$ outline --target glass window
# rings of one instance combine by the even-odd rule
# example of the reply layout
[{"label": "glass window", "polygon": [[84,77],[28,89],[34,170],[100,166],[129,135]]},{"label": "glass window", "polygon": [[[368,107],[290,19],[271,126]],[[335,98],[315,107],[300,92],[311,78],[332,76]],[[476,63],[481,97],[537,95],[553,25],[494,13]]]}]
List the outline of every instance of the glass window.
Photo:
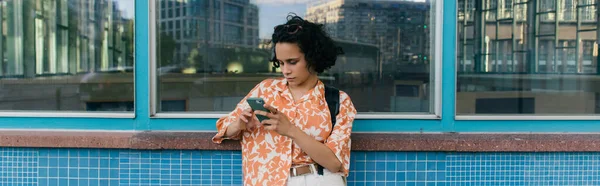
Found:
[{"label": "glass window", "polygon": [[0,2],[0,88],[0,110],[10,110],[31,111],[35,110],[58,111],[133,111],[132,107],[120,107],[121,109],[103,109],[99,107],[89,107],[96,104],[104,105],[116,102],[133,101],[133,91],[134,37],[133,30],[134,0],[113,0],[109,1],[91,0],[87,1],[73,0],[8,0]]},{"label": "glass window", "polygon": [[227,15],[225,18],[226,21],[237,23],[242,23],[243,19],[243,8],[239,6],[230,4],[225,4],[224,10],[224,14]]},{"label": "glass window", "polygon": [[224,38],[226,43],[231,44],[242,44],[242,32],[243,27],[231,25],[225,25],[224,29],[225,33]]},{"label": "glass window", "polygon": [[213,4],[212,8],[213,9],[208,11],[212,11],[214,13],[213,15],[214,19],[219,20],[221,19],[221,4],[223,0],[212,0],[214,1],[209,2]]},{"label": "glass window", "polygon": [[221,34],[221,29],[222,27],[221,22],[216,22],[211,26],[213,26],[212,28],[214,31],[212,35],[212,38],[209,39],[215,42],[222,42],[221,40],[222,32]]},{"label": "glass window", "polygon": [[[339,57],[334,67],[320,75],[322,81],[345,91],[351,96],[358,111],[365,113],[388,113],[395,112],[418,113],[433,113],[434,93],[433,44],[434,29],[432,1],[416,1],[394,0],[385,1],[373,0],[349,1],[337,0],[302,3],[307,1],[252,1],[210,0],[206,1],[190,0],[189,3],[182,3],[182,7],[190,7],[194,12],[191,16],[175,18],[189,21],[193,27],[192,36],[176,40],[165,34],[158,35],[157,82],[158,112],[223,111],[231,111],[242,98],[258,83],[267,78],[281,76],[280,72],[268,61],[271,54],[268,42],[275,26],[284,23],[287,14],[291,11],[308,20],[323,24],[336,43],[344,49],[345,55]],[[159,27],[158,33],[169,31]],[[158,19],[157,24],[166,20]]]},{"label": "glass window", "polygon": [[[207,7],[208,5],[206,0],[191,0],[190,4],[184,4],[184,7],[186,7],[190,8],[193,12],[191,15],[191,16],[198,17],[202,17],[206,16],[207,11]],[[166,0],[162,0],[164,1]]]},{"label": "glass window", "polygon": [[[599,82],[595,81],[600,73],[598,66],[598,21],[596,13],[597,5],[584,0],[541,0],[537,1],[515,0],[458,0],[457,66],[458,65],[456,108],[457,115],[496,114],[578,115],[600,113],[600,97]],[[497,12],[496,5],[503,5],[519,11],[485,20],[486,15]]]},{"label": "glass window", "polygon": [[245,17],[247,21],[247,24],[257,25],[258,23],[258,17],[259,19],[258,12],[258,6],[254,4],[250,4],[246,10],[247,14],[247,16]]}]

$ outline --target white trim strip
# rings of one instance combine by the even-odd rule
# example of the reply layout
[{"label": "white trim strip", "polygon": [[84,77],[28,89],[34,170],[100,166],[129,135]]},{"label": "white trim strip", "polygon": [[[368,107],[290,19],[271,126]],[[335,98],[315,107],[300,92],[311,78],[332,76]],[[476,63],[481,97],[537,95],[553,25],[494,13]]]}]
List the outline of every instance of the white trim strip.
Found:
[{"label": "white trim strip", "polygon": [[93,130],[73,129],[47,129],[27,128],[0,128],[0,132],[6,132],[10,131],[19,132],[53,132],[70,133],[74,134],[83,133],[132,133],[130,134],[140,133],[144,132],[144,131],[126,130]]},{"label": "white trim strip", "polygon": [[68,112],[46,111],[0,111],[0,117],[39,117],[62,118],[135,118],[135,113],[131,112],[124,113],[104,112]]},{"label": "white trim strip", "polygon": [[436,10],[436,14],[434,22],[435,30],[435,37],[434,35],[435,43],[435,49],[434,53],[435,57],[434,68],[435,73],[434,82],[434,109],[433,113],[438,119],[441,118],[442,112],[442,78],[443,74],[442,70],[443,52],[442,48],[443,46],[443,20],[444,22],[443,15],[443,4],[444,6],[443,0],[435,0],[433,2]]},{"label": "white trim strip", "polygon": [[204,118],[209,119],[214,119],[222,117],[227,115],[229,113],[223,112],[194,112],[186,113],[182,112],[178,112],[176,113],[157,113],[154,115],[150,117],[153,118],[196,118],[200,119]]},{"label": "white trim strip", "polygon": [[600,115],[464,115],[460,116],[455,116],[455,120],[467,120],[472,121],[477,120],[490,121],[494,120],[495,121],[520,120],[530,120],[528,121],[535,120],[562,120],[560,121],[567,120],[600,120]]},{"label": "white trim strip", "polygon": [[434,120],[438,120],[442,119],[438,116],[434,114],[420,114],[416,113],[412,114],[397,114],[399,113],[393,114],[394,113],[386,114],[360,114],[360,113],[356,115],[356,119],[380,119],[378,120],[385,119],[413,119]]},{"label": "white trim strip", "polygon": [[150,117],[154,116],[157,112],[157,81],[156,71],[157,69],[157,41],[156,13],[157,15],[156,6],[156,0],[150,0],[149,3],[149,45],[149,49],[150,53],[148,57],[149,57],[149,99],[149,106],[148,111]]}]

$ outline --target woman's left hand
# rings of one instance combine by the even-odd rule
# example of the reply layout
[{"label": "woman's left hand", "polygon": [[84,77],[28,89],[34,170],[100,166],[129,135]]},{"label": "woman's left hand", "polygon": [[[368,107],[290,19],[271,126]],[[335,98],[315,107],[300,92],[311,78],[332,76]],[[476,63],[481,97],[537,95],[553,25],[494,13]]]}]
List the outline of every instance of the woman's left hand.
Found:
[{"label": "woman's left hand", "polygon": [[290,137],[290,136],[292,132],[296,127],[296,126],[292,124],[289,120],[286,115],[280,112],[275,108],[269,105],[264,104],[266,105],[263,106],[271,112],[269,113],[268,113],[264,111],[258,111],[260,110],[255,111],[255,114],[265,116],[271,119],[266,120],[262,120],[261,125],[263,125],[266,130],[272,130],[284,136],[286,136]]}]

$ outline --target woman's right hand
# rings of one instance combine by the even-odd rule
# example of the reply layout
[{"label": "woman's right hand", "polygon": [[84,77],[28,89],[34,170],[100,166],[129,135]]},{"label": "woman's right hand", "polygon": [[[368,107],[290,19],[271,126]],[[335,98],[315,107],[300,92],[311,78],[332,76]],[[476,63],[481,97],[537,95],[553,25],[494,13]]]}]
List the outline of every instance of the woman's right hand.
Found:
[{"label": "woman's right hand", "polygon": [[235,138],[235,136],[237,136],[245,130],[254,130],[254,129],[259,123],[258,121],[252,112],[253,111],[249,108],[250,109],[243,110],[236,122],[229,125],[226,132],[224,136],[228,138]]},{"label": "woman's right hand", "polygon": [[238,118],[238,122],[237,120],[238,127],[240,130],[244,130],[248,129],[249,130],[253,130],[259,123],[254,114],[252,111],[253,110],[249,108],[247,109],[242,111],[241,115]]}]

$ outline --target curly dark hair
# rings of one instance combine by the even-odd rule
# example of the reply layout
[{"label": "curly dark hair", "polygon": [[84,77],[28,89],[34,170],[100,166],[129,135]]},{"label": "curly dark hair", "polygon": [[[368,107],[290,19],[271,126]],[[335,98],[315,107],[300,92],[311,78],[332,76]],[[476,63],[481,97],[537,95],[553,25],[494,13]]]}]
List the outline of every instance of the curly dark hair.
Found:
[{"label": "curly dark hair", "polygon": [[275,47],[277,43],[297,43],[302,53],[304,53],[308,68],[313,67],[317,73],[321,73],[335,65],[337,58],[337,56],[344,53],[342,49],[336,45],[324,30],[323,24],[313,23],[302,18],[292,13],[287,16],[287,23],[275,27],[271,42],[272,44],[272,54],[271,61],[276,68],[280,67],[275,52]]}]

